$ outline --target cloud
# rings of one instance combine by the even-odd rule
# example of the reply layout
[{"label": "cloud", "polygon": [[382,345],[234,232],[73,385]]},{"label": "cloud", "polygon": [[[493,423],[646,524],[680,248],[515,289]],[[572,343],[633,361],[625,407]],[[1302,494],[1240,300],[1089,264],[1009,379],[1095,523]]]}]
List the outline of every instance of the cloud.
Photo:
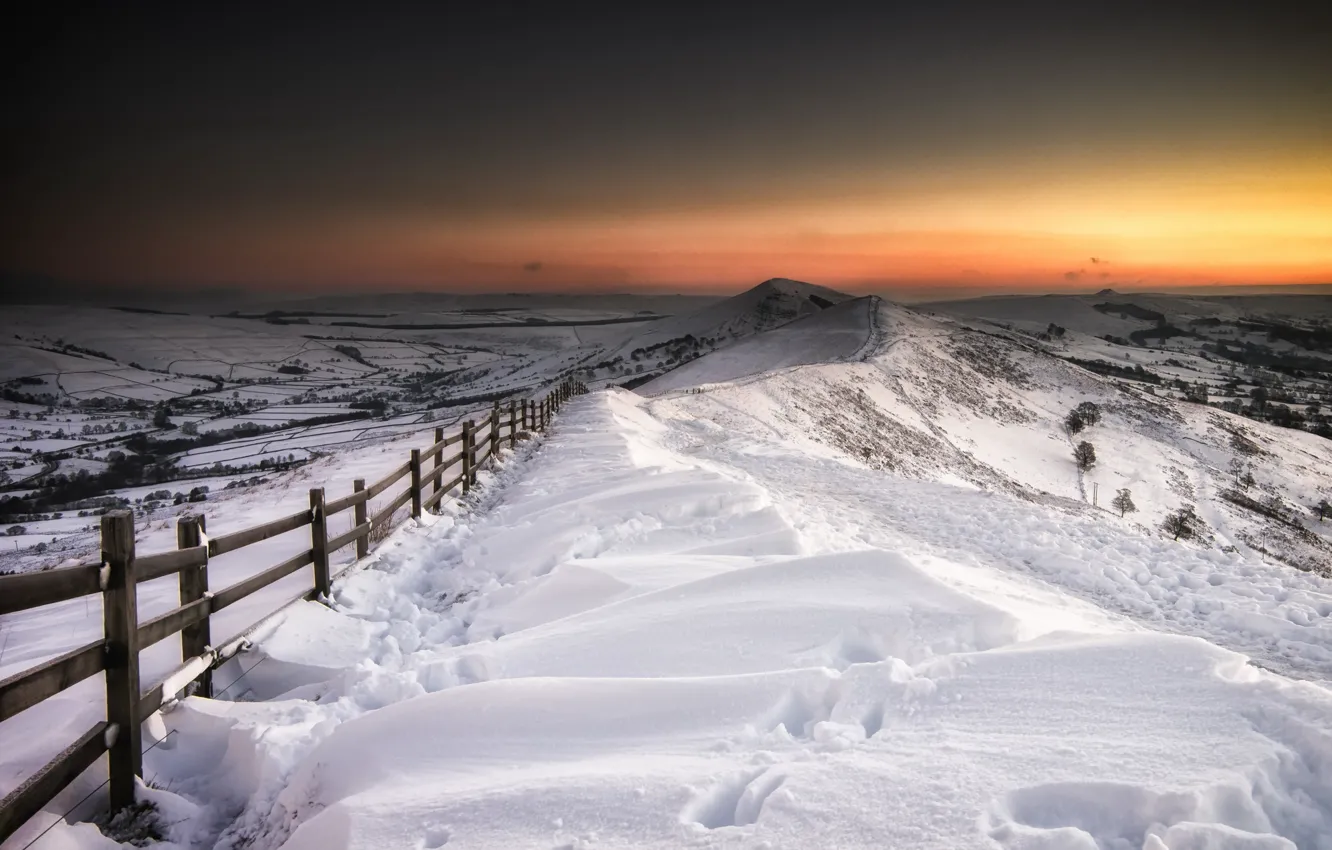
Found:
[{"label": "cloud", "polygon": [[1091,257],[1090,260],[1093,265],[1110,265],[1109,261],[1101,258],[1095,257]]},{"label": "cloud", "polygon": [[1077,271],[1069,271],[1064,273],[1064,278],[1069,281],[1077,281],[1081,276],[1083,272],[1081,270]]},{"label": "cloud", "polygon": [[524,272],[533,273],[540,272],[543,268],[543,263],[540,261],[534,261],[523,264],[522,268]]}]

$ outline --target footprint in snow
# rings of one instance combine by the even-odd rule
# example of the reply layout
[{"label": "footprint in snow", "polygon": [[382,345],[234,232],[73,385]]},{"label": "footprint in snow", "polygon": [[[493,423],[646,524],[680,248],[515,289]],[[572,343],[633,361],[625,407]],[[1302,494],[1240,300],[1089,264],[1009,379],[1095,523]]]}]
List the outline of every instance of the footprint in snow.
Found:
[{"label": "footprint in snow", "polygon": [[451,831],[447,825],[430,825],[426,827],[425,834],[417,843],[418,850],[437,850],[449,843],[451,836]]},{"label": "footprint in snow", "polygon": [[748,826],[757,822],[768,799],[785,782],[786,776],[771,768],[734,774],[723,779],[696,796],[680,814],[681,822],[696,824],[708,830],[734,826]]}]

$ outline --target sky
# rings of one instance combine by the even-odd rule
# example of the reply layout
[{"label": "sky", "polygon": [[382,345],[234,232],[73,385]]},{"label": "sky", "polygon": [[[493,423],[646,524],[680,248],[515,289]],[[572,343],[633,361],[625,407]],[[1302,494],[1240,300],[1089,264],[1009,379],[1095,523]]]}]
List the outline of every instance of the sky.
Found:
[{"label": "sky", "polygon": [[0,37],[4,53],[0,271],[110,286],[227,287],[316,293],[381,290],[730,292],[778,275],[860,292],[962,293],[1332,282],[1332,12],[1326,4],[950,3],[776,3],[650,4],[521,3],[435,4],[43,4]]}]

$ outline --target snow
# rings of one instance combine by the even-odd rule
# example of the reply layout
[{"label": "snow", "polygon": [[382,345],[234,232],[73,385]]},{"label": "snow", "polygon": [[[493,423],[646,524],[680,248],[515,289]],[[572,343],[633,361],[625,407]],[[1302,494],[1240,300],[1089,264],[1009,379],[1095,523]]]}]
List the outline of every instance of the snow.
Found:
[{"label": "snow", "polygon": [[[677,409],[696,395],[650,401],[616,390],[569,404],[544,444],[506,462],[482,489],[478,504],[401,533],[381,557],[336,582],[331,608],[301,602],[240,658],[257,703],[187,699],[163,718],[174,742],[145,756],[154,783],[200,806],[181,841],[262,848],[704,846],[993,848],[1332,847],[1332,695],[1321,685],[1265,672],[1216,642],[1161,631],[1156,614],[1179,606],[1271,614],[1332,602],[1325,589],[1295,584],[1286,600],[1220,592],[1194,570],[1207,559],[1193,549],[1055,506],[894,476],[807,454],[798,442],[687,423]],[[1176,584],[1174,599],[1105,607],[1128,583],[1085,594],[1021,560],[1041,550],[1098,583],[1133,556]],[[1332,635],[1307,630],[1294,658],[1318,669]],[[1274,621],[1211,621],[1216,641],[1275,628]]]},{"label": "snow", "polygon": [[[203,513],[208,519],[208,532],[215,536],[266,522],[308,508],[308,487],[322,484],[330,498],[350,493],[355,477],[374,482],[402,463],[411,448],[431,443],[434,432],[417,430],[400,438],[380,442],[319,461],[267,484],[230,491],[221,490],[217,478],[142,487],[143,492],[155,489],[188,489],[199,484],[212,484],[211,500],[172,509],[180,513]],[[0,724],[0,795],[6,794],[104,715],[103,678],[97,675]],[[16,674],[103,636],[101,598],[95,595],[0,617],[0,679]],[[216,591],[250,577],[310,547],[308,529],[299,529],[209,560],[210,586]],[[309,568],[294,573],[212,617],[212,635],[217,644],[239,634],[312,586]],[[175,517],[149,517],[136,516],[136,549],[143,554],[175,549]],[[179,640],[172,636],[140,654],[141,679],[146,689],[180,665]],[[138,585],[139,616],[146,620],[179,605],[178,583],[173,576]],[[97,518],[68,517],[32,525],[39,529],[75,524],[94,528],[84,536],[95,541]],[[0,538],[0,547],[27,546],[53,540],[50,533]],[[330,518],[330,537],[345,532],[352,524],[350,510]],[[354,546],[330,554],[334,570],[345,569],[354,557]],[[236,675],[234,663],[215,674],[220,687],[226,687]],[[371,512],[380,510],[400,489],[396,487],[371,503]],[[76,784],[77,796],[56,798],[68,805],[93,789]]]},{"label": "snow", "polygon": [[647,396],[684,388],[701,388],[713,383],[728,382],[809,364],[842,360],[852,356],[865,345],[867,329],[871,326],[870,311],[876,309],[874,299],[864,298],[845,302],[792,324],[781,333],[762,333],[745,338],[708,356],[691,361],[644,385],[639,392]]},{"label": "snow", "polygon": [[[337,578],[328,604],[295,603],[250,637],[253,645],[217,673],[222,699],[186,698],[155,720],[145,767],[175,845],[222,848],[820,847],[1144,850],[1332,849],[1332,580],[1268,558],[1243,542],[1256,523],[1218,500],[1235,428],[1261,447],[1261,483],[1294,504],[1328,486],[1332,457],[1323,440],[1140,394],[1013,341],[867,298],[834,305],[686,364],[634,392],[607,390],[572,400],[546,435],[507,455],[465,502],[402,528],[375,555]],[[76,688],[5,725],[5,771],[38,763],[43,742],[69,739],[101,714]],[[1079,477],[1058,423],[1081,400],[1100,403],[1104,418],[1088,432],[1103,460]],[[1175,543],[1150,527],[1188,491],[1211,526],[1212,543]],[[395,456],[370,447],[307,473],[344,475]],[[96,847],[97,832],[58,824],[35,847]],[[304,494],[286,485],[259,490],[251,502],[266,514]],[[1105,510],[1114,487],[1130,484],[1141,519]],[[59,642],[34,636],[37,620],[13,619],[24,655]],[[18,848],[56,819],[44,813],[12,839]],[[96,783],[90,776],[50,808],[59,813]],[[214,534],[249,522],[239,513],[209,526]]]}]

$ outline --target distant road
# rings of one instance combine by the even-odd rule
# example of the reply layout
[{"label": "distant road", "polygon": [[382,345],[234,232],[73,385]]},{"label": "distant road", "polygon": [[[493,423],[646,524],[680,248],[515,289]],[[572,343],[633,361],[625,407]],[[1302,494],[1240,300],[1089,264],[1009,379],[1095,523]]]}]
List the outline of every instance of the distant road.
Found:
[{"label": "distant road", "polygon": [[32,486],[41,479],[46,476],[51,474],[57,470],[59,465],[57,461],[45,461],[43,469],[23,479],[9,482],[3,489],[8,490],[14,490]]},{"label": "distant road", "polygon": [[374,323],[351,321],[340,321],[330,322],[329,326],[401,330],[455,330],[489,328],[526,328],[549,327],[570,327],[650,322],[668,317],[658,315],[642,316],[587,320],[551,320],[529,319],[520,321],[457,323]]}]

